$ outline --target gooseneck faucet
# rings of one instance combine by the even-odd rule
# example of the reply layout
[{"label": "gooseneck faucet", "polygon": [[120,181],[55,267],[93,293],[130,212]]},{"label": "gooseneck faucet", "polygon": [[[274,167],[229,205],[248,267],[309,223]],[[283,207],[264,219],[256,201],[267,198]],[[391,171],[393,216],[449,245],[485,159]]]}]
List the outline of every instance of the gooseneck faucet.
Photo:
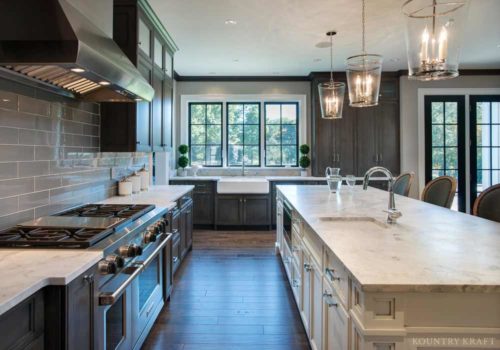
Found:
[{"label": "gooseneck faucet", "polygon": [[396,209],[393,185],[394,185],[394,177],[389,169],[382,167],[379,166],[370,168],[364,175],[363,188],[365,190],[367,190],[368,185],[370,178],[374,173],[381,172],[385,174],[388,178],[388,182],[389,200],[387,214],[388,212],[387,223],[391,224],[395,224],[398,218],[402,216],[402,213]]}]

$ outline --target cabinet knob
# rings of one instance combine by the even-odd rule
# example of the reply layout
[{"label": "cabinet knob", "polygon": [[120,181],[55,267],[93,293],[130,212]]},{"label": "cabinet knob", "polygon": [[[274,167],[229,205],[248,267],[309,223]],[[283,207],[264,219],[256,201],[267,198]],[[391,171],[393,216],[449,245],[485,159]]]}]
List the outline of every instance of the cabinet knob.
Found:
[{"label": "cabinet knob", "polygon": [[310,272],[312,269],[313,271],[313,269],[312,265],[305,263],[303,264],[305,271]]},{"label": "cabinet knob", "polygon": [[92,274],[88,274],[90,275],[85,275],[84,274],[83,279],[86,283],[90,284],[94,282],[94,275]]}]

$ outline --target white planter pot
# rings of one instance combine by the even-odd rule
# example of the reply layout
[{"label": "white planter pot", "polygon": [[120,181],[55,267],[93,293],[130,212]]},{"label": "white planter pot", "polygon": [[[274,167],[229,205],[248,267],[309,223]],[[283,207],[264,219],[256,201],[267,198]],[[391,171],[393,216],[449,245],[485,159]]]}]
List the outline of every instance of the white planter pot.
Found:
[{"label": "white planter pot", "polygon": [[178,168],[177,170],[177,174],[179,177],[183,177],[187,176],[187,171],[184,167],[184,169],[182,168]]},{"label": "white planter pot", "polygon": [[308,175],[307,170],[303,169],[302,171],[301,169],[301,176],[303,177],[307,177]]}]

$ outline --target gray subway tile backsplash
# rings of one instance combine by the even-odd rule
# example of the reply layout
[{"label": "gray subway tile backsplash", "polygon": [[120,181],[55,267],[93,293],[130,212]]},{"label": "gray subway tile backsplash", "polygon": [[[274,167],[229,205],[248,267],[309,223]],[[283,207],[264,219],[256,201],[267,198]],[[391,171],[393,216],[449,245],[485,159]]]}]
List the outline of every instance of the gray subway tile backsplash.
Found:
[{"label": "gray subway tile backsplash", "polygon": [[43,95],[46,100],[32,97],[41,94],[33,93],[26,96],[7,91],[0,91],[0,229],[4,228],[45,215],[51,214],[80,204],[99,201],[116,194],[116,180],[149,163],[149,155],[145,153],[103,153],[99,152],[100,138],[100,127],[99,104],[71,101],[52,95]]}]

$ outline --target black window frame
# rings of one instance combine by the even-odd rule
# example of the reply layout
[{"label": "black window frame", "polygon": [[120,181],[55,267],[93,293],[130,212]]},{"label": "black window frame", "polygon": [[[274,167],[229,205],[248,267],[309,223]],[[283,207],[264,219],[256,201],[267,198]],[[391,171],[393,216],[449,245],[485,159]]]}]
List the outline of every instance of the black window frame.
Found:
[{"label": "black window frame", "polygon": [[[263,148],[265,153],[264,162],[264,167],[275,168],[283,168],[290,165],[283,165],[283,134],[281,129],[280,136],[280,165],[267,165],[267,110],[266,105],[295,105],[296,109],[296,124],[282,124],[282,110],[280,106],[280,124],[268,124],[271,125],[279,125],[282,129],[283,125],[296,125],[296,163],[291,167],[299,167],[299,124],[300,120],[299,113],[299,102],[273,101],[271,102],[263,102],[264,130],[264,143]],[[285,146],[294,146],[286,144]],[[276,145],[269,145],[272,146],[278,146]]]},{"label": "black window frame", "polygon": [[[192,159],[191,154],[192,149],[191,130],[192,125],[205,125],[205,144],[196,144],[195,146],[205,146],[205,163],[206,161],[206,146],[220,146],[221,152],[221,158],[220,165],[209,165],[203,164],[203,167],[211,167],[216,168],[223,167],[224,161],[223,143],[224,115],[224,102],[188,102],[188,135],[189,157],[189,165],[191,166]],[[207,105],[219,105],[221,108],[221,124],[206,124]],[[207,125],[221,125],[221,130],[220,134],[221,140],[220,144],[206,144],[207,130]],[[193,105],[205,105],[205,124],[192,124],[191,119],[192,108],[190,107]]]},{"label": "black window frame", "polygon": [[[444,104],[443,114],[446,114],[445,105],[446,102],[457,102],[457,153],[458,169],[453,169],[458,171],[458,210],[462,212],[466,212],[466,184],[465,133],[465,95],[426,95],[424,104],[425,124],[425,182],[427,183],[432,180],[432,151],[433,147],[432,142],[432,125],[439,125],[432,123],[432,102],[440,102]],[[446,165],[446,148],[453,148],[456,146],[446,146],[446,140],[443,138],[443,144],[444,152],[443,156]],[[444,126],[448,124],[443,119],[443,132],[445,133]],[[450,170],[445,168],[443,171]]]},{"label": "black window frame", "polygon": [[[478,150],[477,141],[477,102],[490,102],[490,117],[491,113],[492,102],[500,102],[500,95],[470,95],[469,98],[470,121],[469,119],[470,149],[470,204],[472,209],[477,196],[477,173],[478,169],[477,158],[477,148]],[[490,143],[492,139],[492,125],[500,125],[500,123],[492,123],[491,118],[489,124],[481,123],[481,125],[490,125]],[[492,159],[492,152],[493,148],[500,148],[499,146],[490,146],[490,162]],[[493,170],[500,170],[491,168],[484,170],[489,170],[491,179],[492,179]],[[491,163],[489,167],[492,167]]]},{"label": "black window frame", "polygon": [[[258,161],[258,165],[249,165],[245,164],[245,167],[261,167],[261,154],[262,150],[261,137],[261,119],[262,115],[261,110],[261,102],[236,102],[232,101],[230,102],[226,102],[226,165],[228,167],[241,167],[241,165],[229,165],[229,126],[232,125],[239,125],[243,126],[243,143],[235,146],[243,146],[243,158],[245,155],[244,150],[246,146],[258,146],[258,152],[259,156]],[[258,124],[246,124],[244,120],[244,111],[245,105],[258,105]],[[245,145],[245,125],[258,125],[258,145],[249,144],[251,145]],[[229,105],[243,105],[243,123],[229,123]]]}]

